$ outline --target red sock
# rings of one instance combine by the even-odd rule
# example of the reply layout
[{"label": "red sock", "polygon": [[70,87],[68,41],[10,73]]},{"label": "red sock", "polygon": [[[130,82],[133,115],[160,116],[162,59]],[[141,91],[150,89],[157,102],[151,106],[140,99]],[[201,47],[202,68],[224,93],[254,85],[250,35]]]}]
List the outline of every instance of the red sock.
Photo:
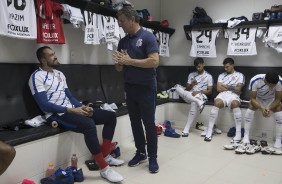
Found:
[{"label": "red sock", "polygon": [[100,153],[98,154],[93,156],[93,158],[96,162],[100,169],[101,170],[108,166],[108,163],[106,162],[102,153]]},{"label": "red sock", "polygon": [[105,157],[109,155],[113,149],[112,146],[111,142],[113,141],[107,139],[103,139],[103,142],[101,147],[103,156]]}]

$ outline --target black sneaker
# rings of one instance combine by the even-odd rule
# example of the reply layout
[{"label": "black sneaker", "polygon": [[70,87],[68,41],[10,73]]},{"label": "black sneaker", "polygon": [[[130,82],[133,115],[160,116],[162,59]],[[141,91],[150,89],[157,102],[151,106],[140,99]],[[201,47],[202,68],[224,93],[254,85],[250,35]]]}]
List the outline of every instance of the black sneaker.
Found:
[{"label": "black sneaker", "polygon": [[157,159],[153,157],[150,157],[149,160],[149,172],[152,173],[157,173],[159,170],[159,166],[157,162]]},{"label": "black sneaker", "polygon": [[128,166],[133,167],[137,166],[141,163],[146,162],[147,158],[147,157],[146,153],[140,153],[136,152],[135,156],[128,162]]}]

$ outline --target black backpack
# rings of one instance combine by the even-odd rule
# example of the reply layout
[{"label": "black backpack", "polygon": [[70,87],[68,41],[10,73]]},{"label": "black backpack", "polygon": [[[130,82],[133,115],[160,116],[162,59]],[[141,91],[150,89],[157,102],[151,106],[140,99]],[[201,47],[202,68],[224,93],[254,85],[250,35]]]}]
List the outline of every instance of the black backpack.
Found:
[{"label": "black backpack", "polygon": [[193,16],[191,20],[190,21],[190,25],[192,25],[207,24],[212,23],[212,19],[209,17],[204,9],[200,7],[195,7],[195,9],[193,11]]}]

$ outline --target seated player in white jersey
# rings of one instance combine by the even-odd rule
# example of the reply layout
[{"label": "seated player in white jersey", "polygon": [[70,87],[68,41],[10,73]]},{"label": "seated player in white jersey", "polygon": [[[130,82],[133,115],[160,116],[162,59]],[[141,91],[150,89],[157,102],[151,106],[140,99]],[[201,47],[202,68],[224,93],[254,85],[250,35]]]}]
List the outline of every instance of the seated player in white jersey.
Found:
[{"label": "seated player in white jersey", "polygon": [[219,93],[216,97],[214,101],[214,105],[211,110],[209,117],[209,124],[208,124],[206,136],[205,135],[204,141],[210,142],[212,140],[212,136],[213,128],[217,119],[218,115],[219,109],[222,109],[224,107],[228,107],[232,109],[236,126],[236,133],[234,139],[233,137],[233,141],[238,142],[241,140],[241,123],[242,119],[241,110],[239,107],[241,101],[240,98],[241,91],[244,85],[245,81],[244,76],[242,73],[235,71],[234,66],[234,60],[231,58],[226,58],[223,62],[225,72],[219,75],[217,83],[217,90]]},{"label": "seated player in white jersey", "polygon": [[282,78],[278,74],[271,72],[267,72],[269,73],[255,75],[250,81],[249,89],[250,91],[250,103],[245,115],[245,132],[242,144],[233,146],[233,147],[237,153],[254,153],[257,151],[255,146],[249,145],[250,141],[249,135],[250,131],[250,128],[254,118],[255,111],[259,109],[263,116],[267,118],[271,116],[271,112],[273,112],[274,118],[274,123],[276,127],[276,140],[273,147],[276,148],[282,148],[281,140],[282,124],[281,100],[282,96]]},{"label": "seated player in white jersey", "polygon": [[182,133],[182,137],[188,137],[189,133],[190,127],[197,115],[197,107],[199,107],[200,113],[201,113],[204,108],[207,97],[206,95],[212,94],[213,79],[211,75],[207,72],[204,69],[205,66],[204,61],[202,58],[196,58],[194,61],[194,67],[195,65],[197,71],[193,72],[189,74],[187,83],[186,90],[180,85],[176,85],[175,88],[176,92],[187,102],[190,103],[191,101],[191,106],[188,117],[186,125]]},{"label": "seated player in white jersey", "polygon": [[[36,53],[38,59],[40,63],[40,67],[31,75],[29,82],[30,89],[35,100],[40,108],[45,114],[48,123],[55,121],[61,126],[71,131],[78,133],[82,133],[87,147],[93,156],[99,167],[101,177],[102,177],[112,182],[119,182],[123,180],[123,177],[118,173],[113,170],[110,166],[118,166],[124,164],[124,161],[113,158],[110,154],[111,150],[112,140],[115,131],[116,123],[116,116],[114,112],[112,112],[100,109],[94,109],[91,107],[83,105],[73,96],[68,88],[65,75],[61,71],[54,69],[60,65],[60,64],[53,50],[47,46],[43,46],[38,49]],[[100,124],[103,124],[101,147],[98,139],[96,125]]]}]

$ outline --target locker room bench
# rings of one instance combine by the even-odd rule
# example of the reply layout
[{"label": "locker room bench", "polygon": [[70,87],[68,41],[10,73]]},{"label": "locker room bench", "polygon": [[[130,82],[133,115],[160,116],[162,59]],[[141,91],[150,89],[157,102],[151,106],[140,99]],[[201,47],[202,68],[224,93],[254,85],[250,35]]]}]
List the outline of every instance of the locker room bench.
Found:
[{"label": "locker room bench", "polygon": [[[123,78],[122,73],[116,72],[113,65],[92,65],[70,64],[68,65],[61,65],[59,69],[66,75],[68,86],[75,97],[80,100],[86,100],[94,102],[99,101],[110,103],[116,103],[119,108],[115,115],[120,116],[128,114],[126,106],[122,106],[125,100],[123,85]],[[0,87],[0,126],[9,124],[20,119],[28,119],[36,116],[42,113],[36,104],[30,92],[28,85],[28,80],[32,72],[38,68],[38,64],[22,64],[0,63],[0,81],[2,85]],[[6,130],[0,130],[0,139],[7,143],[15,146],[35,140],[65,132],[66,130],[62,128],[53,128],[47,125],[44,125],[39,127],[22,129],[18,131]],[[186,85],[187,77],[190,72],[194,71],[194,66],[160,66],[157,70],[158,87],[157,91],[160,92],[168,89],[172,87],[176,84]],[[268,71],[274,71],[282,75],[282,67],[239,67],[235,70],[242,72],[246,78],[246,84],[241,97],[244,101],[249,99],[247,88],[250,78],[259,73],[265,73]],[[223,66],[207,66],[206,69],[214,78],[215,84],[219,74],[223,72]],[[168,103],[185,103],[183,100],[157,99],[157,105]],[[207,105],[213,105],[213,99],[217,94],[214,86],[213,94],[209,98]],[[241,105],[242,108],[247,108],[247,103]]]}]

